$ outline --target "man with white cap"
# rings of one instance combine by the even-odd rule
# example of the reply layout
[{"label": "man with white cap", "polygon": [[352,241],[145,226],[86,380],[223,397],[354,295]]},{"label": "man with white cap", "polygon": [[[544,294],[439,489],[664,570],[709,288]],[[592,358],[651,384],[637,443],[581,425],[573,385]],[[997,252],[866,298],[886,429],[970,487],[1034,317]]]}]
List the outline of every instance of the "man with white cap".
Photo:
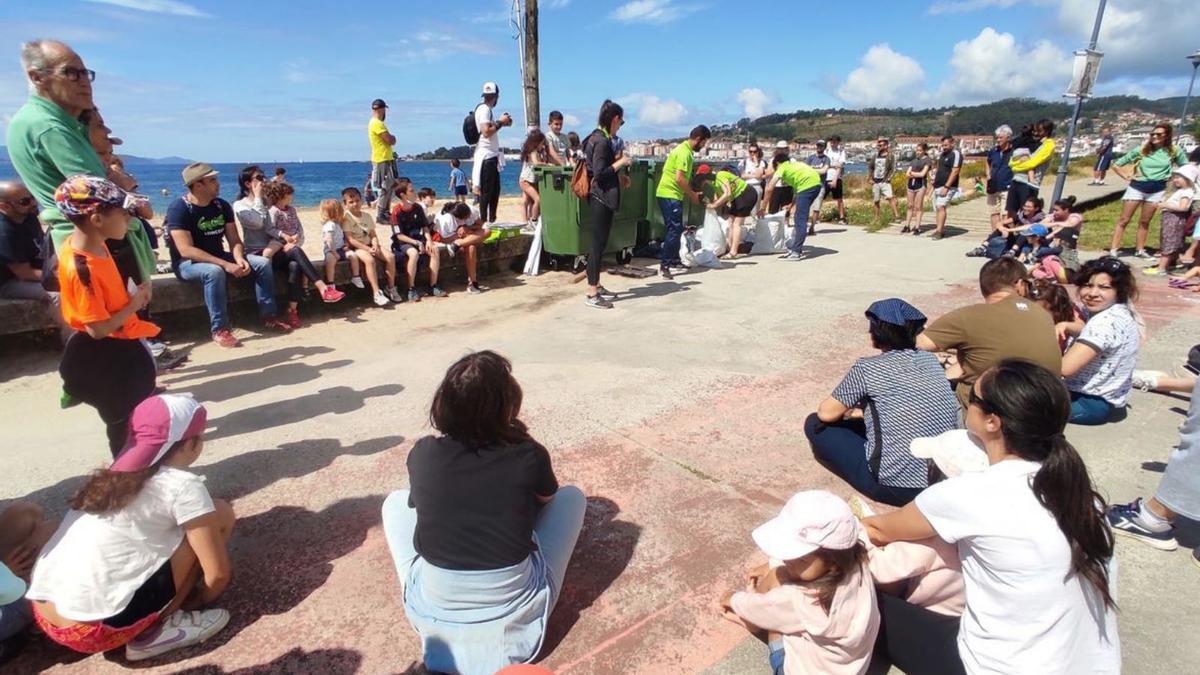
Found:
[{"label": "man with white cap", "polygon": [[752,590],[729,593],[721,602],[723,617],[752,631],[767,630],[770,664],[775,674],[827,673],[860,675],[868,668],[880,621],[874,584],[865,564],[866,555],[859,522],[845,501],[824,490],[799,492],[788,500],[779,515],[754,530],[751,537],[763,552],[781,565],[769,570],[761,568],[751,573]]},{"label": "man with white cap", "polygon": [[495,222],[501,188],[500,175],[504,162],[498,133],[501,128],[512,125],[512,117],[506,112],[497,119],[493,113],[499,98],[499,88],[497,84],[489,81],[484,83],[482,89],[482,102],[475,108],[475,123],[479,133],[473,160],[473,182],[478,193],[481,218],[484,223]]},{"label": "man with white cap", "polygon": [[232,576],[227,547],[235,519],[231,505],[210,496],[202,478],[187,470],[201,455],[207,416],[205,408],[188,395],[161,395],[148,398],[135,408],[126,445],[108,469],[97,470],[72,500],[71,508],[34,567],[27,596],[33,603],[35,621],[49,639],[81,653],[100,653],[125,646],[125,658],[134,662],[205,641],[225,627],[231,615],[223,609],[183,610],[184,601],[200,606],[210,605],[225,589]]}]

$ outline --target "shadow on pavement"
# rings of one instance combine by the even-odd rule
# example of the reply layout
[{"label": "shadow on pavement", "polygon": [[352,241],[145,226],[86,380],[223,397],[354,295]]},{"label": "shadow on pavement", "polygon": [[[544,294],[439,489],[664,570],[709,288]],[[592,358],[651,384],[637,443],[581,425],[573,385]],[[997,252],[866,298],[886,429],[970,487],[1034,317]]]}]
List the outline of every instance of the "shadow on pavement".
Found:
[{"label": "shadow on pavement", "polygon": [[362,408],[368,398],[395,395],[404,390],[401,384],[377,385],[360,392],[346,386],[331,387],[306,395],[237,410],[215,420],[210,420],[206,440],[211,441],[240,434],[253,433],[291,424],[326,414],[346,414]]},{"label": "shadow on pavement", "polygon": [[688,291],[691,286],[699,285],[697,281],[670,281],[660,280],[655,283],[636,287],[620,292],[614,303],[618,305],[622,303],[644,298],[661,297],[674,293]]},{"label": "shadow on pavement", "polygon": [[200,666],[177,671],[174,675],[252,675],[274,673],[319,673],[331,675],[351,675],[360,669],[363,658],[359,652],[346,649],[320,649],[308,651],[298,647],[266,663],[230,671],[215,665]]},{"label": "shadow on pavement", "polygon": [[185,380],[237,373],[244,371],[260,371],[271,366],[308,357],[333,352],[332,348],[321,346],[287,347],[263,353],[227,359],[208,364],[186,365],[171,371],[164,378],[164,383],[173,386]]},{"label": "shadow on pavement", "polygon": [[838,253],[838,250],[819,246],[806,246],[804,248],[804,257],[800,262]]},{"label": "shadow on pavement", "polygon": [[552,615],[540,658],[548,656],[560,643],[579,619],[582,612],[590,607],[622,574],[631,560],[642,530],[641,525],[617,519],[620,508],[615,502],[603,496],[588,496],[583,528],[565,577],[563,590]]},{"label": "shadow on pavement", "polygon": [[317,364],[295,361],[269,366],[259,371],[251,371],[232,374],[226,377],[188,386],[172,387],[172,391],[191,393],[198,401],[204,402],[223,401],[233,399],[248,393],[259,391],[273,387],[290,386],[312,381],[320,378],[323,371],[351,365],[355,361],[346,359]]}]

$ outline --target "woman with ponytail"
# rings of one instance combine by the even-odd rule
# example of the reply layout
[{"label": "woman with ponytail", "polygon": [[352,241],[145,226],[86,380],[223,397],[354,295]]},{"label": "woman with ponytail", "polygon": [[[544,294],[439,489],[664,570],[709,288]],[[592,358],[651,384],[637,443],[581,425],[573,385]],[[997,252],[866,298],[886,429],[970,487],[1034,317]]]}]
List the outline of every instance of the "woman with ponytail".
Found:
[{"label": "woman with ponytail", "polygon": [[900,511],[863,519],[871,540],[880,545],[896,541],[915,541],[935,536],[958,546],[966,594],[966,610],[960,622],[887,596],[881,596],[883,624],[878,650],[905,672],[940,673],[1117,673],[1120,668],[1119,642],[1108,565],[1113,553],[1113,536],[1103,514],[1104,505],[1093,486],[1081,457],[1062,434],[1071,410],[1069,394],[1058,376],[1039,366],[1021,360],[1004,360],[983,374],[972,388],[965,422],[972,441],[986,453],[990,466],[981,472],[964,474],[931,486]]}]

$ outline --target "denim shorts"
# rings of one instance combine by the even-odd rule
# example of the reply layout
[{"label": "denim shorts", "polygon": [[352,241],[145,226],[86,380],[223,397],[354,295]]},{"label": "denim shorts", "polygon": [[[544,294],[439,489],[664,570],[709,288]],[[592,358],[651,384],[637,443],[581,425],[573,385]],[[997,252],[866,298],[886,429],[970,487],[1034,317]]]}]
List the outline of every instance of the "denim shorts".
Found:
[{"label": "denim shorts", "polygon": [[784,675],[785,671],[784,668],[785,654],[783,645],[781,641],[768,643],[769,653],[769,662],[773,675]]}]

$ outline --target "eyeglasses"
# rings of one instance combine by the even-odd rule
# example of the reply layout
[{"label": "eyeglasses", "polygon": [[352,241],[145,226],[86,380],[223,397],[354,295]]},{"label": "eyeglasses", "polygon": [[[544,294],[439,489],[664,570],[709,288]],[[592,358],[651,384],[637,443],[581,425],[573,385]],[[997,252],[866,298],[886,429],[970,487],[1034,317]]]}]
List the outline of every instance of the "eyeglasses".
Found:
[{"label": "eyeglasses", "polygon": [[978,405],[982,411],[988,412],[990,407],[983,398],[983,397],[976,393],[976,392],[973,386],[969,391],[968,400],[968,405]]},{"label": "eyeglasses", "polygon": [[56,72],[68,80],[78,82],[81,78],[85,78],[90,82],[94,82],[96,75],[95,70],[74,68],[70,66],[65,66]]},{"label": "eyeglasses", "polygon": [[8,203],[23,207],[27,207],[33,205],[35,200],[32,196],[28,196],[19,199],[13,200],[4,200]]}]

